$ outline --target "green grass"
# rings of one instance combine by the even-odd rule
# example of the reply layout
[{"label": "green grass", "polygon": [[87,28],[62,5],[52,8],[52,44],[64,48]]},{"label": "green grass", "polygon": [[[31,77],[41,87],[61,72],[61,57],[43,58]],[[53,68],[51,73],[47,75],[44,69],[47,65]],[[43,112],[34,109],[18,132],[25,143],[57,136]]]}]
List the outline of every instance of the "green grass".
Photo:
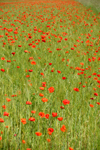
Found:
[{"label": "green grass", "polygon": [[[100,13],[84,6],[79,3],[72,0],[71,1],[65,0],[67,1],[25,1],[25,3],[0,4],[0,58],[0,120],[1,118],[5,121],[0,123],[0,150],[24,150],[29,148],[32,150],[75,150],[100,150],[100,145],[99,141],[100,133],[100,118],[99,120],[100,112],[100,48],[100,31],[98,30],[100,27]],[[45,114],[49,114],[49,119],[39,117],[40,111]],[[43,91],[40,88],[43,82],[46,82],[46,86]],[[48,133],[48,128],[53,128],[54,132],[50,135]],[[70,100],[69,104],[65,105],[62,103],[65,99]],[[50,94],[48,89],[54,86],[54,91]],[[64,124],[66,128],[65,133],[60,130]],[[26,125],[21,122],[22,118],[26,118]],[[46,34],[45,42],[43,42],[41,36]],[[47,98],[48,102],[43,102],[41,98]],[[30,121],[29,117],[34,117],[36,121]],[[42,136],[36,136],[36,132],[42,133]],[[30,101],[32,105],[27,105],[25,101]],[[53,112],[57,113],[56,117],[51,116]],[[30,63],[33,61],[37,62],[34,66]],[[4,116],[4,112],[10,113],[8,116]],[[57,120],[60,116],[64,119],[61,121]],[[37,112],[34,115],[31,111],[33,110]],[[75,91],[74,88],[78,88],[79,92]],[[6,110],[1,106],[6,105]],[[7,98],[11,99],[11,101],[7,102]],[[38,95],[42,92],[43,97]],[[89,107],[91,103],[94,107]],[[59,108],[63,105],[64,109]],[[19,32],[16,34],[13,32],[15,31]],[[52,140],[49,142],[46,140],[48,139]],[[33,30],[37,27],[37,31]],[[27,49],[27,53],[23,52]],[[33,60],[29,58],[33,56]],[[5,69],[4,73],[1,69]],[[32,69],[32,73],[28,71]],[[25,143],[21,142],[25,139]],[[33,45],[37,46],[33,48],[32,45]],[[12,62],[7,62],[8,59]],[[56,72],[61,70],[61,73]],[[95,93],[99,94],[96,97]],[[31,47],[28,45],[32,43]],[[12,52],[16,54],[13,56]],[[66,76],[65,80],[62,79]],[[21,44],[21,47],[17,46]],[[74,50],[70,49],[74,47]],[[2,60],[4,56],[5,60]],[[42,72],[45,75],[41,75]],[[16,95],[13,98],[12,95]],[[12,29],[11,31],[7,29]]]},{"label": "green grass", "polygon": [[97,13],[96,14],[100,12],[100,1],[98,0],[87,0],[89,1],[85,0],[75,0],[77,1],[83,5],[87,8],[92,8],[90,9],[94,11],[93,12]]}]

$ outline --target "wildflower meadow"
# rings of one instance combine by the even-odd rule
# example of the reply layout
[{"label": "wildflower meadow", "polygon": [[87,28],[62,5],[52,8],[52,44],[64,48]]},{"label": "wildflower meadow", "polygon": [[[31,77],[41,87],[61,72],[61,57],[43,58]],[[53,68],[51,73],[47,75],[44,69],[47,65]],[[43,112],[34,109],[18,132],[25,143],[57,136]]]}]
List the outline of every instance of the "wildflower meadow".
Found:
[{"label": "wildflower meadow", "polygon": [[95,9],[93,11],[92,7],[87,7],[78,1],[72,0],[14,0],[1,0],[0,3],[0,150],[100,150],[100,11]]}]

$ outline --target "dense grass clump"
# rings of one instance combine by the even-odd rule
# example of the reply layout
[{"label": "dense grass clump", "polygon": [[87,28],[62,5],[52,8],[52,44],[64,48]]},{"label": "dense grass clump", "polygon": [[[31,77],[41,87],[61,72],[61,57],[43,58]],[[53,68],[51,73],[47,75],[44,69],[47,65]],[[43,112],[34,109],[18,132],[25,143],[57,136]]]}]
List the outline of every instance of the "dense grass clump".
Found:
[{"label": "dense grass clump", "polygon": [[93,13],[94,11],[97,15],[100,11],[100,0],[75,0],[77,1],[81,4],[85,6],[87,8],[89,8],[93,10]]}]

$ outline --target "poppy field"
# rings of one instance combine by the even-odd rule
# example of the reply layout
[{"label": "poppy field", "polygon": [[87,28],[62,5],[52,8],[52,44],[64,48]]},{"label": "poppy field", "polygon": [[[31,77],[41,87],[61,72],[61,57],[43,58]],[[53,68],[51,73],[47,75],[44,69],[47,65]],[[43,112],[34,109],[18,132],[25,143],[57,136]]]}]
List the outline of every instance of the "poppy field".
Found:
[{"label": "poppy field", "polygon": [[91,8],[87,8],[77,1],[71,0],[38,0],[12,1],[6,2],[5,0],[0,3],[0,150],[100,150],[100,12],[94,12]]}]

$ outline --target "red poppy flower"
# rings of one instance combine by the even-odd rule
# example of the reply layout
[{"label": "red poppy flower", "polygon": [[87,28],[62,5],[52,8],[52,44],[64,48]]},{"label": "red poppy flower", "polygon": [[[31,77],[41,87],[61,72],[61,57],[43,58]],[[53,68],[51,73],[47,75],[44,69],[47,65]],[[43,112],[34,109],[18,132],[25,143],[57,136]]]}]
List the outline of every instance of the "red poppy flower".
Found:
[{"label": "red poppy flower", "polygon": [[28,119],[31,121],[35,121],[35,118],[31,117]]},{"label": "red poppy flower", "polygon": [[18,45],[18,47],[22,47],[22,45]]},{"label": "red poppy flower", "polygon": [[15,52],[12,52],[13,56],[15,55]]},{"label": "red poppy flower", "polygon": [[79,92],[79,89],[78,88],[74,88],[73,90]]},{"label": "red poppy flower", "polygon": [[45,117],[45,113],[43,112],[39,112],[39,114],[38,114],[41,118]]},{"label": "red poppy flower", "polygon": [[56,50],[62,50],[58,48],[57,48]]},{"label": "red poppy flower", "polygon": [[0,122],[3,123],[5,121],[1,118],[0,117]]},{"label": "red poppy flower", "polygon": [[100,84],[100,80],[96,81]]},{"label": "red poppy flower", "polygon": [[31,72],[34,70],[31,69],[27,71]]},{"label": "red poppy flower", "polygon": [[0,135],[0,140],[2,140],[2,137]]},{"label": "red poppy flower", "polygon": [[37,31],[37,28],[34,28],[34,31]]},{"label": "red poppy flower", "polygon": [[24,140],[22,140],[22,143],[25,144],[27,142]]},{"label": "red poppy flower", "polygon": [[46,38],[46,35],[41,35],[42,40],[43,39]]},{"label": "red poppy flower", "polygon": [[32,43],[27,44],[30,46],[32,46]]},{"label": "red poppy flower", "polygon": [[7,102],[10,102],[11,100],[12,99],[6,98]]},{"label": "red poppy flower", "polygon": [[30,75],[26,75],[26,77],[30,77]]},{"label": "red poppy flower", "polygon": [[96,93],[93,94],[96,96],[98,96],[98,94]]},{"label": "red poppy flower", "polygon": [[75,150],[73,148],[69,147],[69,150]]},{"label": "red poppy flower", "polygon": [[36,65],[36,62],[34,61],[31,62],[32,65]]},{"label": "red poppy flower", "polygon": [[91,62],[91,60],[92,59],[88,58],[88,61]]},{"label": "red poppy flower", "polygon": [[96,102],[96,104],[100,105],[100,102]]},{"label": "red poppy flower", "polygon": [[61,73],[61,71],[57,70],[58,73]]},{"label": "red poppy flower", "polygon": [[46,39],[42,39],[42,42],[46,42]]},{"label": "red poppy flower", "polygon": [[50,139],[45,139],[49,142],[52,140]]},{"label": "red poppy flower", "polygon": [[46,82],[42,82],[42,86],[45,87],[46,87]]},{"label": "red poppy flower", "polygon": [[56,41],[59,43],[62,41],[60,40]]},{"label": "red poppy flower", "polygon": [[50,27],[48,24],[46,27]]},{"label": "red poppy flower", "polygon": [[39,87],[40,90],[44,90],[44,87]]},{"label": "red poppy flower", "polygon": [[99,77],[100,77],[100,74],[96,75]]},{"label": "red poppy flower", "polygon": [[45,95],[41,93],[38,95],[42,97]]},{"label": "red poppy flower", "polygon": [[63,80],[67,79],[65,78],[67,77],[62,77]]},{"label": "red poppy flower", "polygon": [[44,76],[44,73],[40,73],[40,74]]},{"label": "red poppy flower", "polygon": [[89,98],[93,100],[95,99],[93,98]]},{"label": "red poppy flower", "polygon": [[88,76],[88,78],[91,78],[91,76]]},{"label": "red poppy flower", "polygon": [[39,132],[34,133],[38,136],[41,136],[43,134]]},{"label": "red poppy flower", "polygon": [[11,60],[7,60],[7,62],[11,62]]},{"label": "red poppy flower", "polygon": [[32,48],[35,48],[37,46],[33,45],[32,44]]},{"label": "red poppy flower", "polygon": [[49,87],[51,88],[48,88],[49,93],[53,93],[54,91],[54,87]]},{"label": "red poppy flower", "polygon": [[33,110],[30,112],[34,114],[37,112]]},{"label": "red poppy flower", "polygon": [[9,113],[8,112],[4,112],[3,116],[4,115],[5,116],[9,116]]},{"label": "red poppy flower", "polygon": [[1,60],[5,60],[5,57],[1,57]]},{"label": "red poppy flower", "polygon": [[50,132],[54,132],[54,129],[52,128],[48,128],[49,133]]},{"label": "red poppy flower", "polygon": [[57,118],[59,121],[62,121],[63,119],[64,118],[61,117]]},{"label": "red poppy flower", "polygon": [[60,106],[61,109],[66,109],[62,106]]},{"label": "red poppy flower", "polygon": [[5,41],[3,44],[4,45],[6,45]]},{"label": "red poppy flower", "polygon": [[63,104],[66,105],[70,103],[70,101],[66,99],[64,101],[63,99]]},{"label": "red poppy flower", "polygon": [[2,72],[5,72],[5,69],[1,69]]},{"label": "red poppy flower", "polygon": [[90,107],[94,107],[94,105],[90,104]]},{"label": "red poppy flower", "polygon": [[54,117],[58,116],[57,115],[57,113],[53,112],[52,115]]},{"label": "red poppy flower", "polygon": [[77,45],[74,45],[74,47],[77,47]]},{"label": "red poppy flower", "polygon": [[29,57],[29,60],[34,60],[34,58],[33,57]]},{"label": "red poppy flower", "polygon": [[21,121],[23,124],[26,124],[26,119],[24,118],[22,118]]},{"label": "red poppy flower", "polygon": [[86,87],[84,84],[83,87]]},{"label": "red poppy flower", "polygon": [[59,129],[63,132],[65,132],[66,131],[67,133],[67,130],[65,125],[61,125],[63,126]]},{"label": "red poppy flower", "polygon": [[29,38],[32,38],[32,36],[29,36]]},{"label": "red poppy flower", "polygon": [[69,51],[64,52],[67,53],[69,53]]},{"label": "red poppy flower", "polygon": [[1,107],[4,109],[6,109],[6,106],[4,105]]},{"label": "red poppy flower", "polygon": [[47,102],[49,100],[46,98],[42,98],[43,103],[44,102]]},{"label": "red poppy flower", "polygon": [[29,101],[26,101],[26,102],[27,105],[31,105],[33,103]]},{"label": "red poppy flower", "polygon": [[18,32],[16,31],[14,31],[14,34],[18,34]]},{"label": "red poppy flower", "polygon": [[48,119],[49,119],[49,114],[45,114],[45,118]]},{"label": "red poppy flower", "polygon": [[54,70],[51,70],[51,72],[54,72]]},{"label": "red poppy flower", "polygon": [[26,50],[23,52],[28,53],[28,51]]}]

